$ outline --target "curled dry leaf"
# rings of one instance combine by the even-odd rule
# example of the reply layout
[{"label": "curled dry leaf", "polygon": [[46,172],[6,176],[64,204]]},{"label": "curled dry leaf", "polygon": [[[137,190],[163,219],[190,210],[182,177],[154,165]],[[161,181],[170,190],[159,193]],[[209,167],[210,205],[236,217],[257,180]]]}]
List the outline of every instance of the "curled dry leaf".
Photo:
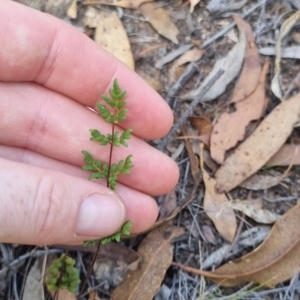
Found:
[{"label": "curled dry leaf", "polygon": [[271,87],[272,91],[277,98],[281,99],[283,98],[283,94],[281,84],[280,75],[281,69],[280,65],[281,59],[281,51],[282,41],[287,35],[298,21],[300,18],[300,11],[298,11],[293,14],[286,20],[283,23],[281,27],[279,35],[276,42],[276,49],[275,70],[275,74],[272,80]]},{"label": "curled dry leaf", "polygon": [[226,57],[218,60],[215,64],[212,70],[197,89],[191,91],[180,97],[180,98],[184,100],[189,99],[194,99],[203,89],[207,85],[220,69],[224,70],[224,72],[202,99],[201,102],[207,102],[213,100],[222,94],[225,90],[228,84],[239,74],[243,61],[245,53],[246,43],[246,37],[242,27],[241,28],[241,24],[237,24],[239,29],[239,41],[229,52]]},{"label": "curled dry leaf", "polygon": [[247,216],[259,223],[266,224],[271,224],[275,222],[280,216],[280,215],[273,213],[270,211],[266,209],[262,209],[261,207],[261,203],[257,201],[251,200],[234,200],[225,204],[222,208],[222,209],[226,209],[227,207],[231,207],[232,209],[237,210],[242,212]]},{"label": "curled dry leaf", "polygon": [[300,93],[295,96],[281,103],[266,117],[249,137],[241,144],[237,147],[233,154],[226,159],[224,163],[216,173],[216,187],[219,193],[230,191],[253,174],[265,164],[281,147],[292,132],[294,124],[298,121],[300,108]]},{"label": "curled dry leaf", "polygon": [[176,74],[177,69],[184,64],[188,63],[189,62],[195,62],[199,60],[202,56],[204,52],[204,50],[200,50],[200,49],[195,48],[186,52],[179,58],[175,61],[169,71],[169,75],[171,79],[171,80],[175,81],[177,77]]},{"label": "curled dry leaf", "polygon": [[181,266],[184,270],[205,276],[214,282],[224,286],[235,286],[245,282],[250,282],[252,281],[265,286],[272,287],[281,282],[288,280],[299,271],[300,259],[299,253],[300,249],[300,231],[299,227],[300,211],[300,204],[298,204],[282,216],[275,222],[269,235],[265,241],[256,249],[248,254],[224,265],[212,272],[207,272],[183,266]]},{"label": "curled dry leaf", "polygon": [[223,164],[226,151],[236,146],[238,142],[244,140],[246,129],[250,122],[259,119],[264,113],[266,108],[265,81],[269,65],[268,61],[264,66],[260,76],[259,83],[252,94],[244,100],[235,104],[236,109],[233,113],[225,112],[219,117],[218,122],[214,125],[211,137],[211,155],[214,160],[220,164]]},{"label": "curled dry leaf", "polygon": [[220,209],[228,202],[227,197],[223,194],[219,194],[215,192],[215,187],[216,183],[214,179],[210,177],[203,167],[203,157],[202,153],[203,145],[201,145],[200,165],[203,175],[203,179],[205,186],[205,192],[203,206],[205,212],[212,221],[220,235],[226,240],[232,242],[234,239],[237,227],[235,214],[233,210],[229,207],[223,210]]},{"label": "curled dry leaf", "polygon": [[128,37],[122,23],[115,12],[99,11],[98,14],[99,18],[95,33],[95,42],[117,58],[129,67],[129,68],[134,69],[134,61]]},{"label": "curled dry leaf", "polygon": [[172,41],[173,43],[178,44],[177,36],[179,33],[179,31],[176,26],[171,20],[167,11],[160,7],[156,9],[156,3],[144,3],[144,4],[140,6],[140,10],[145,19],[150,23],[157,32],[166,38]]},{"label": "curled dry leaf", "polygon": [[300,145],[287,144],[282,146],[279,150],[266,164],[266,166],[287,166],[291,164],[294,165],[300,165]]},{"label": "curled dry leaf", "polygon": [[159,290],[166,271],[172,263],[172,258],[173,254],[171,242],[174,238],[178,237],[184,234],[184,229],[166,224],[150,232],[140,245],[138,249],[138,252],[141,258],[141,262],[138,269],[129,273],[123,282],[116,288],[112,294],[111,300],[141,300],[139,299],[148,300],[152,300],[155,295]]},{"label": "curled dry leaf", "polygon": [[84,5],[105,5],[114,6],[132,9],[137,9],[139,8],[141,4],[154,1],[155,0],[123,0],[113,3],[114,2],[96,1],[92,0],[88,0],[81,3]]},{"label": "curled dry leaf", "polygon": [[230,98],[229,103],[236,103],[246,99],[252,92],[256,89],[259,82],[261,71],[260,59],[259,55],[258,50],[255,43],[255,36],[249,24],[236,15],[232,15],[234,20],[240,27],[244,31],[246,38],[246,43],[245,56],[243,66],[239,77],[235,85],[231,99]]}]

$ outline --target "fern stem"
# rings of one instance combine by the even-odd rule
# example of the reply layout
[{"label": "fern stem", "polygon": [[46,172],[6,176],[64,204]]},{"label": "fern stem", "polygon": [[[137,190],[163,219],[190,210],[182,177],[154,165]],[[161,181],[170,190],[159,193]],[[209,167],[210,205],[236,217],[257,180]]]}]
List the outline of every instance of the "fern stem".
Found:
[{"label": "fern stem", "polygon": [[[107,187],[110,188],[109,177],[110,179],[111,167],[112,158],[113,148],[113,138],[115,130],[115,123],[112,123],[112,142],[110,144],[110,150],[109,157],[108,168],[107,183]],[[115,113],[116,115],[116,112]]]}]

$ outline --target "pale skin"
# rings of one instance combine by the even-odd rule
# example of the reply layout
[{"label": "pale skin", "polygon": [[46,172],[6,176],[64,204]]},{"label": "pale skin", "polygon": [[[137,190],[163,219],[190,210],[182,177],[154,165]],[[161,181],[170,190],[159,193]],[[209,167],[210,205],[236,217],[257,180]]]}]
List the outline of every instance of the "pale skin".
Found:
[{"label": "pale skin", "polygon": [[[44,245],[56,243],[74,244],[87,239],[109,235],[115,232],[125,220],[133,220],[132,232],[141,232],[148,228],[155,222],[158,212],[157,204],[151,196],[165,194],[176,185],[179,175],[178,166],[169,157],[148,145],[143,139],[157,139],[163,137],[171,128],[173,121],[172,111],[161,97],[133,72],[83,34],[76,29],[60,20],[40,12],[7,0],[1,0],[0,8],[0,154],[0,242]],[[127,120],[121,123],[117,130],[132,128],[135,134],[129,142],[129,147],[116,149],[112,159],[116,162],[129,154],[133,155],[134,168],[132,174],[121,177],[115,194],[106,188],[105,182],[92,182],[87,180],[88,174],[79,168],[84,164],[81,150],[87,150],[99,159],[108,160],[108,149],[89,141],[89,128],[95,128],[105,133],[110,132],[110,126],[85,106],[94,108],[100,94],[107,94],[114,78],[118,78],[121,88],[127,90],[128,110]]]}]

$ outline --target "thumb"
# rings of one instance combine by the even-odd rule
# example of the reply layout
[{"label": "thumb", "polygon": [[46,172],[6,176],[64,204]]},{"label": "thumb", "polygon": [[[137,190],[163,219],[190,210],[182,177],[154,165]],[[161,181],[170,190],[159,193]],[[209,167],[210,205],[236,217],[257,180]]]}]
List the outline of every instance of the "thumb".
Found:
[{"label": "thumb", "polygon": [[118,195],[109,189],[98,184],[62,173],[46,169],[38,168],[20,163],[7,160],[0,158],[0,208],[0,242],[43,245],[58,243],[70,243],[79,242],[88,239],[110,235],[117,231],[125,221],[125,205]]}]

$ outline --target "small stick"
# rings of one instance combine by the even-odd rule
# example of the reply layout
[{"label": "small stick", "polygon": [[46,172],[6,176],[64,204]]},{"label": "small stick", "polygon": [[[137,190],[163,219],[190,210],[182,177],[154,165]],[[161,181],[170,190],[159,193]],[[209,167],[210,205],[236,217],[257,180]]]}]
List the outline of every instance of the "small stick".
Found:
[{"label": "small stick", "polygon": [[191,115],[197,105],[211,88],[218,79],[223,75],[224,71],[224,70],[220,69],[201,91],[194,99],[191,103],[187,110],[185,111],[178,121],[173,127],[169,134],[164,138],[158,147],[158,149],[162,151],[166,146],[168,142],[172,139],[176,132],[186,120],[189,115]]},{"label": "small stick", "polygon": [[177,57],[189,50],[193,45],[192,44],[188,44],[180,47],[169,53],[161,59],[156,62],[155,67],[155,68],[160,69],[167,63],[172,61],[173,60]]}]

